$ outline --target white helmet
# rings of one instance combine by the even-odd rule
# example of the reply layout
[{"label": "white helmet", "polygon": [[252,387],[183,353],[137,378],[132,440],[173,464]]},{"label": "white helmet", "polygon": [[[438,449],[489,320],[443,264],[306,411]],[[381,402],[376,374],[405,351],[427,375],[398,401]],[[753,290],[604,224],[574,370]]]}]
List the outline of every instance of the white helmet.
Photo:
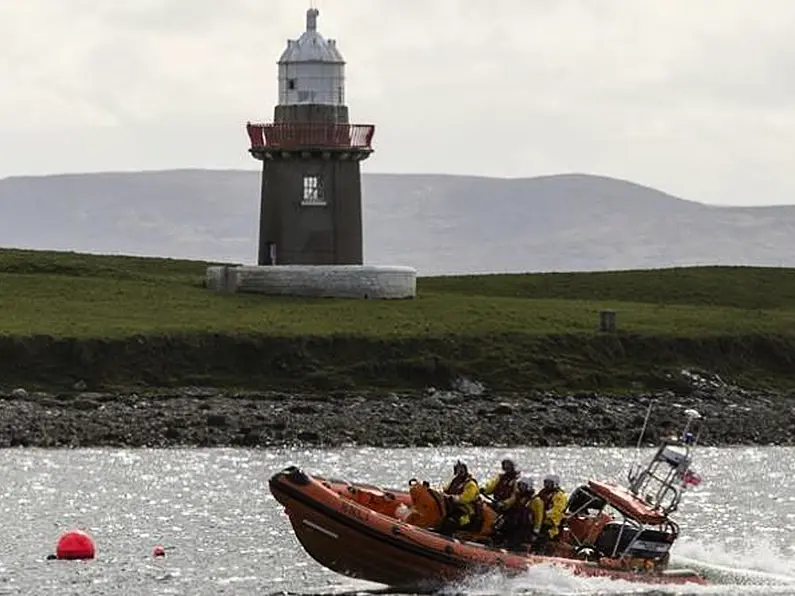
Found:
[{"label": "white helmet", "polygon": [[517,482],[517,489],[521,492],[532,492],[534,489],[534,485],[533,478],[529,476],[522,476]]},{"label": "white helmet", "polygon": [[555,474],[548,474],[544,479],[544,484],[550,484],[556,488],[560,488],[561,482],[559,475]]}]

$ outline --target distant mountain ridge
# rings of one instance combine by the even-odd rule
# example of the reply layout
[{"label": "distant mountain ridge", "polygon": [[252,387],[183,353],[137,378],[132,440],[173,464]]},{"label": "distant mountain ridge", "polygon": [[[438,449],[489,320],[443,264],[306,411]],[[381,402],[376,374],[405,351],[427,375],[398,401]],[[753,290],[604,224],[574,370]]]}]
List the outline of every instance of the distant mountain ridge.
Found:
[{"label": "distant mountain ridge", "polygon": [[[519,179],[501,179],[467,176],[420,174],[363,174],[366,263],[414,265],[422,275],[495,272],[627,269],[695,265],[740,265],[795,266],[795,206],[749,207],[717,207],[681,199],[645,186],[601,176],[568,174]],[[251,170],[170,170],[162,171],[93,173],[0,179],[0,246],[190,258],[251,263],[255,260],[259,211],[260,172]]]}]

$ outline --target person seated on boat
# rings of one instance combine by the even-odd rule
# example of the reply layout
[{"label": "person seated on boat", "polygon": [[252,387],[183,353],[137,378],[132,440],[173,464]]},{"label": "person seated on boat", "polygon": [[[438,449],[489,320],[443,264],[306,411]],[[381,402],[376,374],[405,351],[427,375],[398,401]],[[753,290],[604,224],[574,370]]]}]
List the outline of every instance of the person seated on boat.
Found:
[{"label": "person seated on boat", "polygon": [[440,532],[450,534],[457,530],[465,528],[476,520],[480,498],[480,491],[476,479],[470,474],[466,465],[459,460],[454,465],[454,476],[450,482],[443,490],[450,500],[447,516],[442,522]]},{"label": "person seated on boat", "polygon": [[515,463],[512,459],[506,458],[501,463],[502,473],[496,475],[486,482],[486,483],[481,489],[481,493],[491,497],[493,501],[492,506],[498,513],[502,513],[510,509],[516,498],[516,491],[517,481],[520,474],[516,467]]},{"label": "person seated on boat", "polygon": [[534,531],[537,536],[534,541],[533,550],[542,555],[549,550],[552,545],[550,543],[555,541],[559,536],[562,522],[564,518],[568,497],[560,485],[560,477],[555,474],[545,476],[543,488],[538,492],[538,497],[543,505],[543,515],[534,520]]},{"label": "person seated on boat", "polygon": [[515,500],[505,512],[495,528],[495,542],[515,551],[523,545],[532,545],[537,537],[534,521],[543,518],[544,510],[544,505],[535,492],[533,478],[524,476],[517,480]]}]

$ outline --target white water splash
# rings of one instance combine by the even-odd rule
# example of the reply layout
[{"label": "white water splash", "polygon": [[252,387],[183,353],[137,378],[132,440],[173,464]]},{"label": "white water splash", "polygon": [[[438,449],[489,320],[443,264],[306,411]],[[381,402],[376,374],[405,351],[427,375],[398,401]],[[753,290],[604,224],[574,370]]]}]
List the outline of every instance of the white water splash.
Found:
[{"label": "white water splash", "polygon": [[672,565],[690,567],[696,569],[717,583],[735,583],[739,585],[764,585],[769,586],[788,585],[795,594],[795,559],[762,537],[752,540],[747,540],[738,546],[723,544],[706,544],[695,540],[681,539],[672,553]]},{"label": "white water splash", "polygon": [[517,576],[508,577],[497,572],[477,577],[455,585],[451,585],[440,593],[446,596],[460,595],[475,596],[490,596],[514,594],[529,595],[574,596],[594,594],[621,593],[642,593],[648,587],[634,585],[629,582],[604,578],[589,578],[575,575],[565,569],[550,565],[538,565]]},{"label": "white water splash", "polygon": [[654,585],[603,578],[577,576],[563,568],[546,565],[539,565],[518,576],[509,577],[495,572],[453,585],[442,591],[441,595],[492,596],[507,594],[531,596],[637,595],[658,596],[712,595],[729,596],[795,594],[795,562],[784,553],[762,541],[756,544],[749,544],[739,551],[719,544],[707,545],[691,540],[678,544],[671,563],[671,567],[685,567],[697,570],[708,578],[710,585]]}]

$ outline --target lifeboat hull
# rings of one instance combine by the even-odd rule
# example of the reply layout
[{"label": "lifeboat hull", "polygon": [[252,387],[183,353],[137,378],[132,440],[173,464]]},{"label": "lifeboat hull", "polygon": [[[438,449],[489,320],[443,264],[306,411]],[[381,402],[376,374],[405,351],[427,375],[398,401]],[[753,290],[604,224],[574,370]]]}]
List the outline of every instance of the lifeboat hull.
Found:
[{"label": "lifeboat hull", "polygon": [[599,576],[649,583],[707,583],[704,579],[693,572],[636,573],[626,570],[608,569],[591,562],[510,552],[476,543],[463,542],[406,523],[368,508],[347,497],[339,484],[312,477],[295,468],[289,468],[271,477],[269,484],[271,492],[284,507],[296,536],[307,553],[321,565],[345,576],[382,584],[394,588],[421,591],[438,589],[446,584],[497,569],[509,574],[525,571],[531,566],[541,564],[559,565],[578,575]]}]

